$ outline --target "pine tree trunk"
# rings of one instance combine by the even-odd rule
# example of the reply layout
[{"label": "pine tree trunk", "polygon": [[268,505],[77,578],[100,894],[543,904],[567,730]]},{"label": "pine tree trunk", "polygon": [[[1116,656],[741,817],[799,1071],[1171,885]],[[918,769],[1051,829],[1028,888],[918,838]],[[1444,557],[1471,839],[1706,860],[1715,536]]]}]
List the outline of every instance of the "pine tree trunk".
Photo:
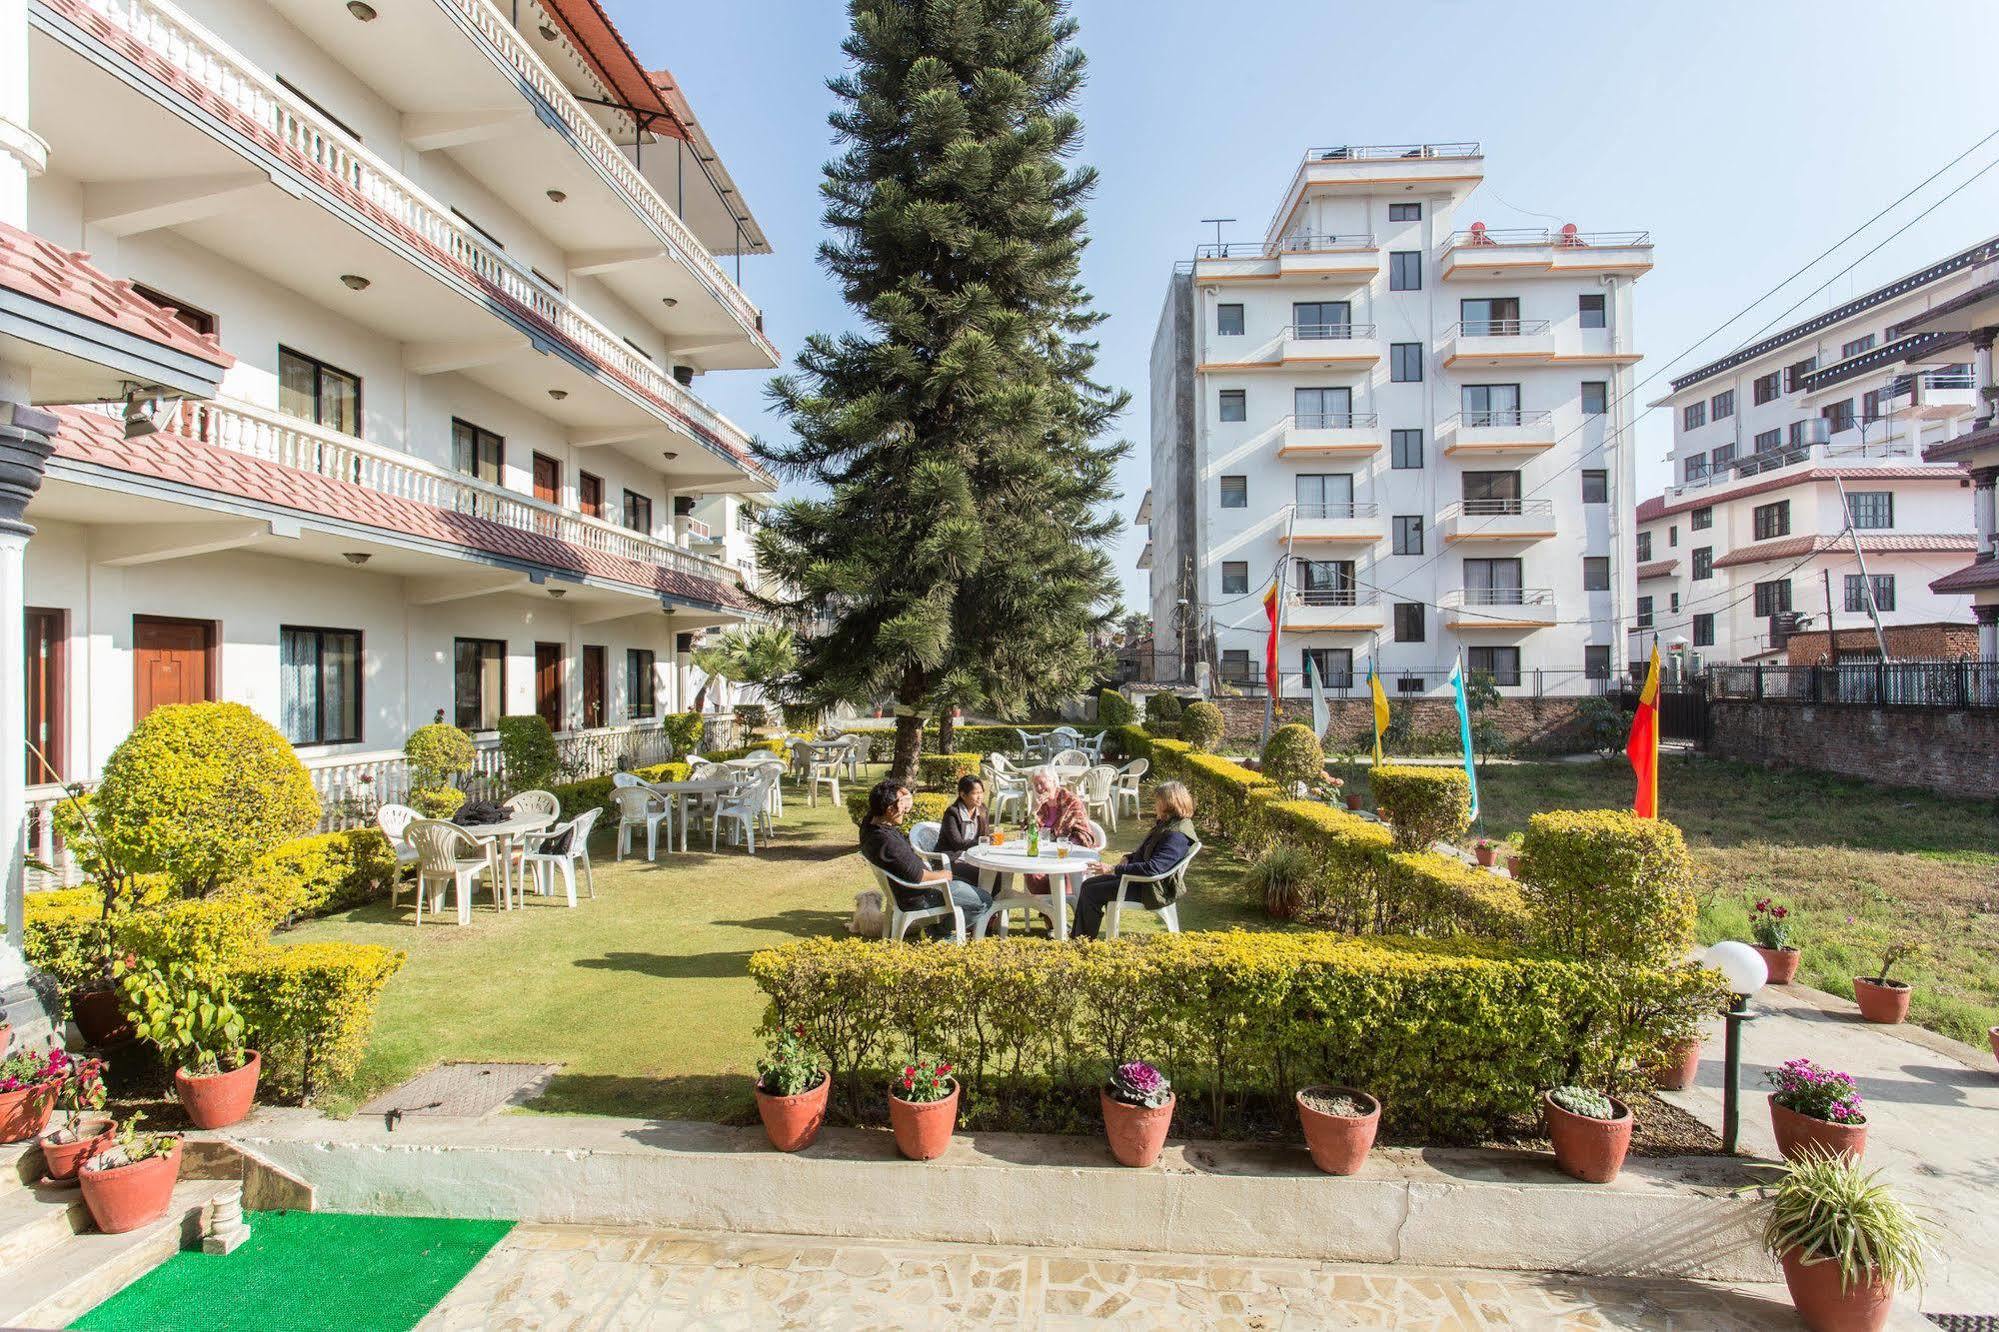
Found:
[{"label": "pine tree trunk", "polygon": [[896,743],[889,777],[914,787],[918,778],[923,719],[916,711],[925,696],[927,684],[924,672],[916,667],[906,671],[897,694],[898,703],[911,710],[906,713],[899,711],[896,717]]},{"label": "pine tree trunk", "polygon": [[953,709],[946,707],[939,713],[939,736],[938,753],[943,754],[954,753],[954,745],[956,724]]}]

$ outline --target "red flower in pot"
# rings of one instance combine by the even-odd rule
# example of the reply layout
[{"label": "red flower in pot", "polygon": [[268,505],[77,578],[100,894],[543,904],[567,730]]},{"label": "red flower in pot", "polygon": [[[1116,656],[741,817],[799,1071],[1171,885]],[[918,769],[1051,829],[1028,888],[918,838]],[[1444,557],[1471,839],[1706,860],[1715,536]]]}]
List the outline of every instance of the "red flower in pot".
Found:
[{"label": "red flower in pot", "polygon": [[24,1050],[0,1060],[0,1143],[22,1142],[37,1137],[46,1126],[54,1110],[59,1089],[69,1074],[70,1063],[66,1054],[59,1049],[40,1053]]},{"label": "red flower in pot", "polygon": [[1813,1154],[1843,1156],[1857,1162],[1865,1153],[1867,1131],[1863,1100],[1851,1075],[1796,1057],[1764,1076],[1774,1089],[1769,1098],[1772,1127],[1782,1157],[1792,1162]]},{"label": "red flower in pot", "polygon": [[951,1075],[953,1066],[949,1062],[925,1060],[919,1057],[904,1067],[899,1078],[892,1083],[888,1093],[891,1125],[899,1152],[910,1159],[920,1161],[934,1159],[947,1149],[955,1127],[961,1087]]},{"label": "red flower in pot", "polygon": [[56,1092],[54,1107],[63,1117],[38,1137],[48,1181],[60,1184],[74,1184],[80,1165],[110,1140],[115,1125],[111,1118],[101,1113],[106,1100],[101,1061],[94,1059],[71,1059],[64,1055],[67,1066],[66,1076]]},{"label": "red flower in pot", "polygon": [[1794,926],[1791,908],[1766,896],[1753,902],[1750,912],[1750,924],[1753,941],[1751,945],[1763,959],[1767,967],[1771,984],[1789,984],[1794,980],[1801,957],[1801,950],[1792,942]]}]

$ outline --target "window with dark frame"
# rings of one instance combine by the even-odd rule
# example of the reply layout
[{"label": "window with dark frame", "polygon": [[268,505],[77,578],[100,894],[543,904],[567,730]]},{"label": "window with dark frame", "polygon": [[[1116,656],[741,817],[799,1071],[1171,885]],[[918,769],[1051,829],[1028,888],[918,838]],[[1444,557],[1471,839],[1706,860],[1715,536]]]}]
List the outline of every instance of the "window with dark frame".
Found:
[{"label": "window with dark frame", "polygon": [[1221,567],[1221,591],[1222,595],[1245,594],[1248,590],[1248,561],[1223,561]]},{"label": "window with dark frame", "polygon": [[1425,642],[1425,606],[1419,602],[1395,603],[1393,608],[1394,624],[1394,642]]},{"label": "window with dark frame", "polygon": [[1390,203],[1388,207],[1388,220],[1392,222],[1408,222],[1422,220],[1422,205],[1418,203]]},{"label": "window with dark frame", "polygon": [[1779,398],[1781,391],[1781,373],[1774,371],[1756,378],[1752,383],[1752,396],[1754,405],[1762,405]]},{"label": "window with dark frame", "polygon": [[1791,532],[1790,511],[1790,502],[1785,500],[1755,507],[1753,511],[1753,532],[1755,540],[1764,540],[1787,535]]},{"label": "window with dark frame", "polygon": [[1774,428],[1756,434],[1753,439],[1752,446],[1754,452],[1761,453],[1779,449],[1782,445],[1782,430]]},{"label": "window with dark frame", "polygon": [[1669,607],[1671,612],[1677,614],[1681,608],[1681,598],[1679,593],[1676,591],[1669,594]]},{"label": "window with dark frame", "polygon": [[1245,330],[1244,313],[1244,305],[1240,303],[1223,303],[1216,306],[1217,329],[1217,336],[1242,336]]},{"label": "window with dark frame", "polygon": [[1895,574],[1878,574],[1865,577],[1859,574],[1846,574],[1844,578],[1844,611],[1851,613],[1866,613],[1870,609],[1867,603],[1867,581],[1871,578],[1875,604],[1874,609],[1883,612],[1895,611]]},{"label": "window with dark frame", "polygon": [[1692,511],[1690,515],[1690,528],[1697,531],[1712,528],[1713,515],[1711,506],[1703,506]]},{"label": "window with dark frame", "polygon": [[1608,409],[1608,385],[1606,381],[1583,381],[1580,387],[1581,409],[1585,415],[1599,415],[1606,414]]},{"label": "window with dark frame", "polygon": [[1248,508],[1247,497],[1247,475],[1223,475],[1220,479],[1220,507],[1226,509],[1244,509]]},{"label": "window with dark frame", "polygon": [[656,714],[656,653],[650,649],[631,648],[627,650],[626,665],[626,714],[628,720],[649,720]]},{"label": "window with dark frame", "polygon": [[1667,530],[1669,547],[1677,547],[1679,542],[1679,530],[1677,525],[1669,525]]},{"label": "window with dark frame", "polygon": [[1714,448],[1710,452],[1710,469],[1712,473],[1719,475],[1734,462],[1737,447],[1732,443]]},{"label": "window with dark frame", "polygon": [[1603,294],[1579,294],[1578,299],[1578,315],[1579,327],[1587,329],[1598,329],[1607,327],[1607,312],[1606,299]]},{"label": "window with dark frame", "polygon": [[1226,389],[1219,392],[1218,402],[1219,420],[1223,422],[1246,422],[1246,390],[1238,389]]},{"label": "window with dark frame", "polygon": [[1423,519],[1421,515],[1395,515],[1393,519],[1393,553],[1397,555],[1419,555],[1423,553]]},{"label": "window with dark frame", "polygon": [[1585,678],[1591,680],[1608,680],[1610,676],[1610,648],[1606,645],[1585,645],[1584,670]]},{"label": "window with dark frame", "polygon": [[1870,334],[1848,341],[1842,344],[1840,355],[1841,361],[1864,353],[1874,348],[1877,341],[1876,335]]},{"label": "window with dark frame", "polygon": [[1695,614],[1692,621],[1693,645],[1698,647],[1713,646],[1715,642],[1714,614],[1710,613]]},{"label": "window with dark frame", "polygon": [[361,403],[362,381],[359,377],[284,346],[279,347],[279,408],[284,414],[357,437],[361,436]]},{"label": "window with dark frame", "polygon": [[1653,533],[1649,530],[1638,532],[1636,540],[1636,558],[1638,562],[1642,563],[1651,561],[1653,548]]},{"label": "window with dark frame", "polygon": [[1709,415],[1711,420],[1718,421],[1730,418],[1734,415],[1734,390],[1726,390],[1713,395],[1709,402]]},{"label": "window with dark frame", "polygon": [[506,645],[503,640],[456,638],[454,642],[454,722],[460,729],[471,732],[495,730],[504,708]]},{"label": "window with dark frame", "polygon": [[357,743],[362,739],[362,638],[359,631],[282,625],[280,632],[280,712],[284,737],[294,745]]},{"label": "window with dark frame", "polygon": [[133,283],[133,293],[154,304],[171,310],[173,319],[197,334],[213,336],[218,330],[218,322],[213,314],[143,284]]},{"label": "window with dark frame", "polygon": [[1611,582],[1609,558],[1604,556],[1585,556],[1583,560],[1583,586],[1585,591],[1610,591]]},{"label": "window with dark frame", "polygon": [[626,489],[623,493],[623,526],[634,531],[649,535],[653,530],[653,503],[652,498]]},{"label": "window with dark frame", "polygon": [[1393,343],[1391,347],[1390,382],[1421,382],[1423,378],[1423,343]]},{"label": "window with dark frame", "polygon": [[1608,504],[1608,469],[1582,469],[1581,477],[1582,501],[1586,504]]},{"label": "window with dark frame", "polygon": [[1653,627],[1654,615],[1654,598],[1648,594],[1636,598],[1636,613],[1635,624],[1638,629],[1647,629]]},{"label": "window with dark frame", "polygon": [[1848,398],[1822,407],[1820,415],[1827,421],[1830,433],[1839,433],[1853,428],[1856,424],[1854,399]]},{"label": "window with dark frame", "polygon": [[1224,679],[1235,682],[1246,682],[1253,678],[1254,668],[1248,649],[1224,649],[1222,653],[1221,670]]},{"label": "window with dark frame", "polygon": [[1420,429],[1393,429],[1391,433],[1391,468],[1405,470],[1424,468],[1424,432]]},{"label": "window with dark frame", "polygon": [[1754,614],[1759,617],[1766,617],[1791,611],[1792,607],[1790,579],[1783,579],[1756,583],[1753,590]]},{"label": "window with dark frame", "polygon": [[460,473],[495,484],[501,484],[503,472],[504,437],[458,418],[451,420],[453,447],[453,466]]},{"label": "window with dark frame", "polygon": [[1399,251],[1390,253],[1390,291],[1411,291],[1420,290],[1422,286],[1422,253],[1418,251]]},{"label": "window with dark frame", "polygon": [[1712,578],[1712,547],[1699,547],[1692,550],[1690,577],[1692,581],[1705,581]]},{"label": "window with dark frame", "polygon": [[1882,390],[1869,390],[1862,394],[1862,405],[1861,409],[1862,421],[1871,422],[1881,419],[1881,403],[1883,395]]},{"label": "window with dark frame", "polygon": [[1893,527],[1894,494],[1887,491],[1853,491],[1847,496],[1850,519],[1853,528],[1867,530],[1885,530]]},{"label": "window with dark frame", "polygon": [[1811,357],[1791,365],[1784,371],[1786,391],[1795,392],[1802,388],[1804,379],[1817,368],[1817,357]]},{"label": "window with dark frame", "polygon": [[1682,428],[1688,431],[1705,425],[1707,405],[1705,400],[1684,405],[1682,411]]},{"label": "window with dark frame", "polygon": [[1322,687],[1329,689],[1350,689],[1354,687],[1353,650],[1349,648],[1320,648],[1305,648],[1301,653],[1300,669],[1302,674],[1306,663],[1310,663]]},{"label": "window with dark frame", "polygon": [[1466,666],[1473,675],[1484,673],[1496,686],[1513,687],[1521,684],[1521,651],[1518,647],[1472,646],[1466,649]]}]

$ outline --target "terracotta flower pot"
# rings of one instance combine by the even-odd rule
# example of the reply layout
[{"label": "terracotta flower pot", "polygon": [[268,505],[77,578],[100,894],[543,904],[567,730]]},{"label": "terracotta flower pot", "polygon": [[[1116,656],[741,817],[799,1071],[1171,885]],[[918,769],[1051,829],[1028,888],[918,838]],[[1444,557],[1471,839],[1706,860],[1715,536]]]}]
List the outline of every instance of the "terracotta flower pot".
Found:
[{"label": "terracotta flower pot", "polygon": [[1995,1059],[1999,1059],[1999,1026],[1994,1026],[1988,1030],[1988,1037]]},{"label": "terracotta flower pot", "polygon": [[1791,984],[1795,977],[1801,956],[1801,950],[1795,946],[1789,946],[1779,949],[1770,949],[1751,943],[1751,947],[1761,956],[1766,964],[1769,984]]},{"label": "terracotta flower pot", "polygon": [[1543,1092],[1544,1111],[1557,1165],[1564,1173],[1584,1182],[1607,1183],[1615,1179],[1627,1154],[1634,1123],[1630,1109],[1621,1101],[1611,1098],[1611,1104],[1619,1117],[1612,1120],[1600,1120],[1570,1112],[1554,1102],[1550,1094]]},{"label": "terracotta flower pot", "polygon": [[1361,807],[1362,797],[1358,794],[1346,794],[1345,801],[1346,808],[1350,811],[1359,811]]},{"label": "terracotta flower pot", "polygon": [[1870,1023],[1890,1025],[1902,1023],[1908,1015],[1912,993],[1911,987],[1903,982],[1878,980],[1873,978],[1854,978],[1852,982],[1854,994],[1863,1019]]},{"label": "terracotta flower pot", "polygon": [[217,1129],[234,1124],[246,1116],[253,1105],[261,1064],[260,1053],[251,1050],[244,1065],[238,1069],[205,1076],[189,1074],[184,1068],[175,1071],[176,1092],[192,1123],[199,1129]]},{"label": "terracotta flower pot", "polygon": [[1473,848],[1478,864],[1483,867],[1490,868],[1496,864],[1497,853],[1495,848],[1487,846]]},{"label": "terracotta flower pot", "polygon": [[8,1052],[11,1041],[11,1025],[0,1021],[0,1057],[4,1057]]},{"label": "terracotta flower pot", "polygon": [[812,1144],[824,1122],[830,1094],[830,1075],[822,1069],[817,1083],[806,1091],[789,1096],[766,1093],[759,1084],[755,1089],[757,1107],[767,1136],[773,1147],[782,1152],[795,1152]]},{"label": "terracotta flower pot", "polygon": [[1156,1108],[1134,1105],[1119,1100],[1100,1087],[1100,1102],[1111,1153],[1120,1164],[1132,1167],[1148,1167],[1155,1163],[1163,1148],[1178,1098],[1169,1092],[1167,1103]]},{"label": "terracotta flower pot", "polygon": [[111,1139],[115,1126],[109,1117],[93,1117],[85,1120],[77,1138],[67,1142],[52,1142],[45,1131],[39,1143],[44,1160],[46,1177],[51,1181],[60,1184],[75,1184],[80,1165]]},{"label": "terracotta flower pot", "polygon": [[140,1228],[164,1215],[170,1204],[172,1191],[178,1179],[181,1160],[181,1141],[176,1139],[169,1154],[110,1170],[82,1170],[79,1175],[83,1198],[98,1229],[105,1234],[119,1234]]},{"label": "terracotta flower pot", "polygon": [[1666,1061],[1649,1071],[1653,1087],[1664,1090],[1684,1090],[1693,1085],[1696,1078],[1702,1050],[1702,1042],[1696,1036],[1679,1044]]},{"label": "terracotta flower pot", "polygon": [[890,1122],[898,1149],[906,1158],[919,1161],[934,1159],[948,1148],[954,1130],[961,1090],[953,1079],[952,1091],[945,1097],[934,1102],[909,1102],[889,1093]]},{"label": "terracotta flower pot", "polygon": [[33,1139],[43,1132],[53,1112],[57,1088],[56,1084],[44,1084],[9,1092],[0,1092],[0,1143],[17,1143]]},{"label": "terracotta flower pot", "polygon": [[1523,857],[1517,854],[1510,854],[1507,859],[1507,868],[1509,876],[1517,880],[1522,877]]},{"label": "terracotta flower pot", "polygon": [[[1305,1088],[1294,1095],[1308,1150],[1315,1166],[1323,1172],[1334,1175],[1353,1175],[1363,1167],[1376,1136],[1381,1110],[1379,1099],[1355,1089],[1344,1087]],[[1368,1107],[1364,1115],[1343,1116],[1316,1109],[1305,1100],[1308,1090],[1347,1094]]]},{"label": "terracotta flower pot", "polygon": [[1867,1123],[1839,1124],[1802,1114],[1780,1104],[1773,1098],[1769,1103],[1773,1131],[1780,1153],[1785,1160],[1796,1160],[1810,1150],[1842,1155],[1857,1163],[1864,1155],[1867,1137]]},{"label": "terracotta flower pot", "polygon": [[133,1027],[124,1012],[118,992],[112,988],[80,989],[72,993],[70,1000],[70,1012],[86,1044],[93,1047],[103,1047],[120,1044],[132,1037]]},{"label": "terracotta flower pot", "polygon": [[1892,1307],[1894,1288],[1871,1269],[1850,1286],[1843,1284],[1839,1263],[1827,1260],[1806,1264],[1801,1250],[1793,1248],[1781,1255],[1780,1262],[1793,1304],[1807,1328],[1814,1332],[1876,1332],[1885,1326]]}]

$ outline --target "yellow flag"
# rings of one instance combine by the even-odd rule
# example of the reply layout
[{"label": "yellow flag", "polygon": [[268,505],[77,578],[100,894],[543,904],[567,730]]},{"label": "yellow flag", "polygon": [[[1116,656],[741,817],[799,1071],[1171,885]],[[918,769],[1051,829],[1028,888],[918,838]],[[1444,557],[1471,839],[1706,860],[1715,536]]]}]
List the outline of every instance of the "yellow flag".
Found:
[{"label": "yellow flag", "polygon": [[1374,762],[1379,765],[1384,757],[1382,739],[1390,719],[1389,703],[1374,661],[1370,657],[1368,679],[1372,697],[1374,729]]}]

